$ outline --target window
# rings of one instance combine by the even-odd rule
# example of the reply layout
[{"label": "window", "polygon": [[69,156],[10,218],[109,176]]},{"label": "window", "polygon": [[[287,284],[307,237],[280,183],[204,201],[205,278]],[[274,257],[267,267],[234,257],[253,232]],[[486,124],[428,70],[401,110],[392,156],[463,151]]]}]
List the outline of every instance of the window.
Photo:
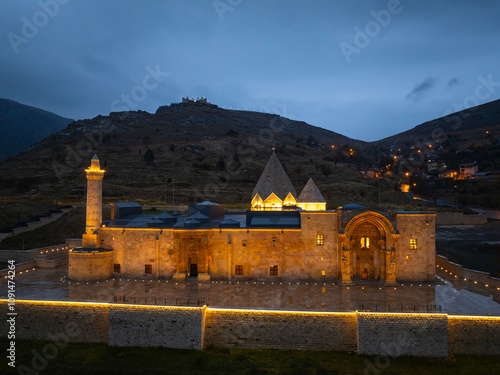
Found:
[{"label": "window", "polygon": [[271,266],[270,267],[270,275],[273,276],[278,276],[278,267],[277,265],[273,265]]},{"label": "window", "polygon": [[235,275],[243,275],[243,265],[235,265]]},{"label": "window", "polygon": [[146,264],[145,267],[145,273],[148,274],[152,274],[152,265],[148,264]]},{"label": "window", "polygon": [[417,239],[413,238],[411,239],[410,240],[410,250],[417,250]]},{"label": "window", "polygon": [[114,264],[114,271],[115,273],[119,273],[121,272],[120,267],[122,265],[118,264]]},{"label": "window", "polygon": [[369,249],[370,245],[370,241],[369,237],[361,237],[361,248]]},{"label": "window", "polygon": [[318,234],[317,237],[317,246],[323,246],[324,244],[324,235],[322,234]]}]

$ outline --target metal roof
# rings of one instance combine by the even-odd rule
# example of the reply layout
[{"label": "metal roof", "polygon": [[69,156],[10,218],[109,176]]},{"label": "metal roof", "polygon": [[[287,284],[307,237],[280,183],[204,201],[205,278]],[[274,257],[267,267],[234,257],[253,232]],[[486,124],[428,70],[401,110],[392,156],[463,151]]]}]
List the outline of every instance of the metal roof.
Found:
[{"label": "metal roof", "polygon": [[114,205],[120,208],[129,208],[142,207],[141,205],[135,202],[120,202],[118,203],[112,203],[112,205]]}]

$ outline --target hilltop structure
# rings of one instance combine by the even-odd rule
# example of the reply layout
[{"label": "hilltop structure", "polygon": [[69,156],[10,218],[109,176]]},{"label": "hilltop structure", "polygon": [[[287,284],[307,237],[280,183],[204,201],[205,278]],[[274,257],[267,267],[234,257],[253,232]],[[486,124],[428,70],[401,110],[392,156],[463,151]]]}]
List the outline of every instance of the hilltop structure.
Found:
[{"label": "hilltop structure", "polygon": [[326,210],[326,202],[313,180],[309,180],[299,196],[274,151],[252,193],[251,210],[239,213],[225,212],[223,205],[207,201],[189,206],[187,215],[164,213],[153,215],[142,214],[142,207],[135,203],[112,203],[112,221],[102,223],[102,179],[104,174],[95,155],[86,171],[88,183],[86,232],[83,236],[83,247],[72,251],[69,257],[69,278],[76,280],[96,280],[119,276],[149,279],[172,278],[178,280],[195,277],[199,280],[222,279],[299,280],[337,280],[347,285],[365,280],[372,280],[389,285],[405,281],[414,282],[433,281],[435,276],[435,213],[372,209],[350,203],[333,210]]}]

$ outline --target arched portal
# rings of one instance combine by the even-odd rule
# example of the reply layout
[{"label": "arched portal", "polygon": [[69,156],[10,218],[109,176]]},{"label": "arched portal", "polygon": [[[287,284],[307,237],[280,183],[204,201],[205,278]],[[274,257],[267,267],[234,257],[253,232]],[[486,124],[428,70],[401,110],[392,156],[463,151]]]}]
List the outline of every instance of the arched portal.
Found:
[{"label": "arched portal", "polygon": [[367,222],[362,222],[354,230],[351,236],[352,248],[351,246],[352,256],[352,274],[353,280],[360,279],[378,280],[385,275],[385,257],[379,246],[380,241],[383,235],[373,223]]},{"label": "arched portal", "polygon": [[395,255],[398,235],[392,223],[383,215],[377,212],[370,211],[366,211],[354,217],[346,224],[343,233],[339,233],[339,242],[342,250],[340,255],[341,269],[341,277],[342,283],[348,284],[358,280],[382,280],[389,284],[395,283],[395,272],[396,268]]}]

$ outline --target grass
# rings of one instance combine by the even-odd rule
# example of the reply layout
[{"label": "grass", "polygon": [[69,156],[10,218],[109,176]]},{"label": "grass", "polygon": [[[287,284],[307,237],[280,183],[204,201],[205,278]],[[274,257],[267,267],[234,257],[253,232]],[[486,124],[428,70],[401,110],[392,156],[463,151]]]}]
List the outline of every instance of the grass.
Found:
[{"label": "grass", "polygon": [[[193,374],[291,374],[310,375],[331,374],[416,374],[422,375],[431,374],[449,375],[454,374],[496,374],[500,372],[500,356],[475,356],[459,355],[441,359],[406,357],[391,358],[359,355],[351,353],[320,351],[285,351],[270,349],[235,349],[213,348],[203,351],[156,348],[129,347],[123,348],[91,343],[93,344],[69,344],[64,348],[59,350],[54,358],[47,361],[46,367],[38,373],[43,374],[69,374],[73,375],[88,374],[182,374],[186,375]],[[48,346],[49,342],[43,341],[16,339],[16,364],[32,368],[32,363],[35,353],[49,352],[49,356],[53,355]],[[0,374],[17,374],[18,371],[8,367],[6,357],[2,356],[0,364]],[[8,348],[8,340],[3,337],[0,341],[3,348]],[[370,362],[373,366],[380,365],[380,371],[375,367],[370,367]],[[27,371],[19,373],[36,373]]]},{"label": "grass", "polygon": [[50,209],[55,208],[55,204],[43,202],[23,201],[0,201],[0,228],[11,226],[13,226],[20,221],[28,220],[32,217],[46,212]]}]

